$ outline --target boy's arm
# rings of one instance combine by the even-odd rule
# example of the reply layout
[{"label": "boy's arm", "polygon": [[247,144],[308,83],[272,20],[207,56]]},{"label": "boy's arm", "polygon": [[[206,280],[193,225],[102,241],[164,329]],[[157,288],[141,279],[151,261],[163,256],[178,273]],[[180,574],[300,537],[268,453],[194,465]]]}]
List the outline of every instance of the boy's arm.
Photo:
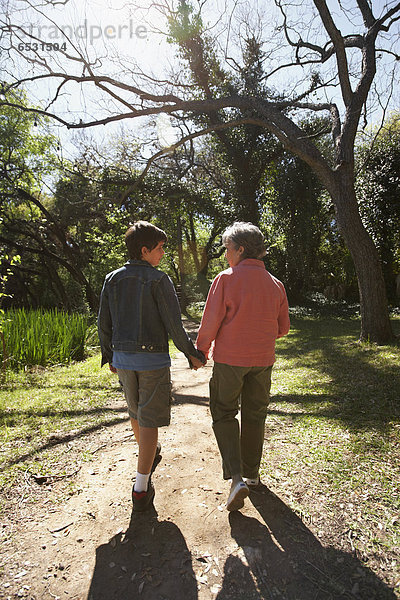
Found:
[{"label": "boy's arm", "polygon": [[101,294],[100,301],[100,305],[97,322],[98,330],[98,334],[100,342],[102,356],[101,365],[102,366],[107,363],[111,364],[112,360],[112,350],[111,346],[112,336],[112,323],[108,298],[107,280],[105,280]]},{"label": "boy's arm", "polygon": [[167,331],[171,337],[176,347],[183,352],[190,362],[189,356],[195,357],[200,360],[202,364],[206,363],[203,353],[196,349],[193,343],[189,337],[182,324],[179,302],[172,282],[166,274],[155,286],[155,296],[162,320]]},{"label": "boy's arm", "polygon": [[203,352],[206,358],[207,358],[212,343],[216,338],[218,331],[226,313],[226,308],[224,300],[224,280],[218,275],[214,280],[209,291],[200,326],[196,342],[197,348]]}]

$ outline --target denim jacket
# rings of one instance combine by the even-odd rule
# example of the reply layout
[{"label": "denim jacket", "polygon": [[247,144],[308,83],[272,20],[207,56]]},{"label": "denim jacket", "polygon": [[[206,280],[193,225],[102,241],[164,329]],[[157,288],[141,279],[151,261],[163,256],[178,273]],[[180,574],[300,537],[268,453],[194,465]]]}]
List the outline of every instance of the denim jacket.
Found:
[{"label": "denim jacket", "polygon": [[112,272],[106,276],[101,294],[98,318],[98,330],[102,355],[102,365],[112,362],[113,350],[132,353],[145,352],[168,353],[168,333],[176,346],[188,358],[190,354],[204,362],[204,355],[196,349],[182,325],[180,309],[174,286],[168,275],[156,269],[145,260],[129,260],[123,267]]}]

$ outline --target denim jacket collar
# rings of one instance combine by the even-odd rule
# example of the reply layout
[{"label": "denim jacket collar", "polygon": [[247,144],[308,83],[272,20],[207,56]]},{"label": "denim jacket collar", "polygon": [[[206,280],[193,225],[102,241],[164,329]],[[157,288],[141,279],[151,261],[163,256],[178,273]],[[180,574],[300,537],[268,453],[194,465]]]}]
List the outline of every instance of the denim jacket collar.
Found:
[{"label": "denim jacket collar", "polygon": [[147,261],[140,259],[130,259],[124,264],[127,265],[131,265],[146,266],[151,268],[155,268]]}]

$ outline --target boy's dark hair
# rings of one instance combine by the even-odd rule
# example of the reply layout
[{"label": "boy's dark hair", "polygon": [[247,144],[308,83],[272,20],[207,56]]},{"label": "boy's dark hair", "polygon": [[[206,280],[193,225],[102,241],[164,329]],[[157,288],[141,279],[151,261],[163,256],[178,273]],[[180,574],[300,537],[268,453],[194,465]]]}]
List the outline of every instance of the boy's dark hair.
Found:
[{"label": "boy's dark hair", "polygon": [[138,221],[131,226],[127,231],[125,235],[125,241],[128,251],[129,258],[139,260],[142,258],[142,247],[145,246],[150,251],[154,249],[161,241],[167,242],[167,236],[164,231],[152,224],[146,221]]}]

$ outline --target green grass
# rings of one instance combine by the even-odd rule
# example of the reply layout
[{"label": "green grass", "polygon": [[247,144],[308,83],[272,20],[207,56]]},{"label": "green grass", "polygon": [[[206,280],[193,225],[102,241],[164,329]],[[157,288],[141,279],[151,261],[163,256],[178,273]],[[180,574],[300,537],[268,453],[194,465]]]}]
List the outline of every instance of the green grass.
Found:
[{"label": "green grass", "polygon": [[[100,356],[96,355],[85,361],[66,366],[9,375],[7,383],[0,387],[0,434],[2,466],[0,473],[0,484],[8,489],[27,469],[36,474],[55,474],[60,468],[60,453],[67,451],[67,443],[71,436],[76,437],[127,418],[125,407],[115,409],[115,400],[121,400],[117,378],[110,373],[107,367],[100,369]],[[69,461],[67,454],[65,465]]]},{"label": "green grass", "polygon": [[[26,366],[39,365],[43,366],[68,363],[72,360],[83,360],[85,351],[85,343],[88,327],[88,317],[77,313],[69,314],[56,309],[46,310],[40,309],[36,310],[10,309],[3,315],[0,325],[3,332],[6,347],[5,368],[15,370],[20,370]],[[3,348],[0,348],[0,357],[4,361]]]},{"label": "green grass", "polygon": [[[277,360],[273,372],[273,385],[267,427],[263,476],[265,481],[284,493],[291,504],[301,515],[307,514],[314,518],[317,526],[332,532],[340,525],[340,531],[351,531],[353,547],[368,565],[372,560],[381,565],[389,583],[395,586],[398,561],[395,550],[400,544],[400,348],[395,346],[380,347],[356,342],[359,329],[359,321],[348,319],[305,319],[293,318],[291,333],[277,342]],[[400,331],[400,319],[393,320],[396,333]]]}]

